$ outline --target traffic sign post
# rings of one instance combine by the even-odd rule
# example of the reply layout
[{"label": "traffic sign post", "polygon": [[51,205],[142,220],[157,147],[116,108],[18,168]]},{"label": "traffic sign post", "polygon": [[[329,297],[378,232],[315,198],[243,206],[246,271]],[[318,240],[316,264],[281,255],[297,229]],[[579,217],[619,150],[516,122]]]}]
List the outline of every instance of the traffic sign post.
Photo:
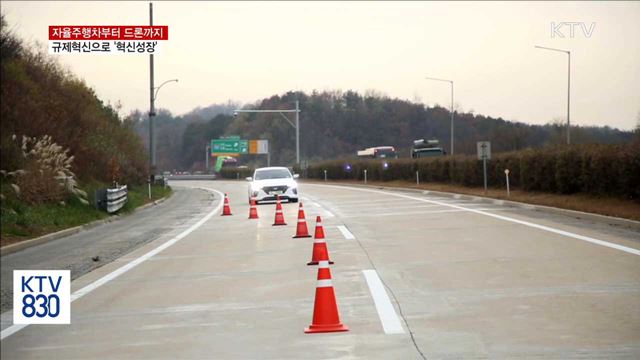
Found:
[{"label": "traffic sign post", "polygon": [[267,156],[267,166],[270,166],[270,160],[269,145],[268,140],[249,140],[249,154],[266,154]]},{"label": "traffic sign post", "polygon": [[487,173],[486,162],[491,159],[491,147],[489,141],[481,141],[477,143],[477,152],[478,160],[482,160],[483,162],[484,185],[484,194],[487,195]]},{"label": "traffic sign post", "polygon": [[240,136],[227,136],[211,140],[210,153],[211,156],[231,156],[247,154],[267,154],[267,166],[270,166],[270,156],[268,140],[244,140],[240,139]]},{"label": "traffic sign post", "polygon": [[211,151],[212,155],[235,154],[249,154],[249,145],[247,140],[231,139],[216,139],[211,141]]}]

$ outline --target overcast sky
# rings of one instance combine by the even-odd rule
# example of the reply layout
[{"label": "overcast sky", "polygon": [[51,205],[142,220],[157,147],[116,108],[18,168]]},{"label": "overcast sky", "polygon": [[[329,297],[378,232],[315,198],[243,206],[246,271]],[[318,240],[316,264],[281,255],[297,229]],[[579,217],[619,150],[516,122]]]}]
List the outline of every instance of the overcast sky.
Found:
[{"label": "overcast sky", "polygon": [[[420,2],[260,2],[154,2],[154,25],[169,25],[169,39],[156,57],[156,85],[167,79],[179,78],[179,84],[169,84],[159,93],[157,105],[180,115],[194,108],[227,101],[251,102],[290,90],[377,90],[389,96],[448,106],[450,99],[449,84],[424,80],[425,76],[447,78],[455,81],[455,104],[462,110],[535,124],[544,124],[555,118],[566,119],[567,55],[533,48],[534,44],[571,50],[571,121],[578,125],[606,125],[627,129],[635,128],[640,111],[640,2],[519,2],[474,3]],[[23,38],[46,45],[48,25],[148,25],[148,2],[2,2],[2,9],[11,28]],[[69,69],[82,78],[106,101],[121,101],[124,113],[136,108],[148,109],[149,56],[56,55]],[[566,38],[552,37],[551,22],[575,22],[583,24],[590,36],[577,24],[572,38],[567,25],[558,28]]]}]

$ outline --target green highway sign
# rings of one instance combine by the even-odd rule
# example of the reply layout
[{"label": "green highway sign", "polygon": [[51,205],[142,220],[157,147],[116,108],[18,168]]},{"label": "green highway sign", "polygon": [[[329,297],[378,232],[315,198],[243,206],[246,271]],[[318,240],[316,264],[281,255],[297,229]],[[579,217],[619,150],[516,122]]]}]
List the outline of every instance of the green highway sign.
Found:
[{"label": "green highway sign", "polygon": [[215,139],[211,141],[211,151],[212,155],[221,154],[248,154],[248,140],[232,139]]}]

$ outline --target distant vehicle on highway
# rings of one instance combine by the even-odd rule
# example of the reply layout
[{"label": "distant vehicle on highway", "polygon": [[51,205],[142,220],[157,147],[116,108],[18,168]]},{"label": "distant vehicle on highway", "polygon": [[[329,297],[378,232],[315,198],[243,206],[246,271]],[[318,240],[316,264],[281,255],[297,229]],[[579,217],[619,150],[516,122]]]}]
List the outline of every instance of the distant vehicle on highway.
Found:
[{"label": "distant vehicle on highway", "polygon": [[441,156],[446,154],[446,151],[439,145],[439,141],[434,139],[430,140],[419,139],[413,141],[413,146],[411,150],[411,158],[432,157]]},{"label": "distant vehicle on highway", "polygon": [[236,158],[229,156],[218,156],[216,160],[216,163],[214,167],[214,172],[219,173],[222,168],[225,167],[233,167],[237,166],[238,162]]},{"label": "distant vehicle on highway", "polygon": [[399,158],[393,146],[379,146],[377,147],[371,147],[357,152],[358,157],[365,158]]},{"label": "distant vehicle on highway", "polygon": [[253,177],[247,177],[246,180],[250,182],[248,190],[248,199],[255,198],[256,202],[267,201],[275,201],[278,195],[283,200],[287,200],[290,202],[298,202],[298,188],[296,180],[299,174],[292,174],[286,167],[266,167],[264,168],[259,168],[254,171]]}]

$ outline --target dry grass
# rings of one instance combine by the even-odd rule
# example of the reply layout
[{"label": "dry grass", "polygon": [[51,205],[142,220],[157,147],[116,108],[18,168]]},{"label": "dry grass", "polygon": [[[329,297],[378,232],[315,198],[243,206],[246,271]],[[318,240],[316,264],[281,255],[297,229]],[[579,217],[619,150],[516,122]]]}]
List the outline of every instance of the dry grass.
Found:
[{"label": "dry grass", "polygon": [[[21,201],[14,196],[3,201],[1,209],[2,215],[1,219],[0,246],[5,246],[69,228],[89,223],[109,216],[106,212],[100,211],[93,206],[84,204],[74,197],[69,198],[64,206],[58,203],[48,203],[35,205]],[[129,188],[128,200],[125,206],[119,213],[126,213],[131,212],[138,207],[150,202],[170,195],[172,191],[170,187],[165,188],[158,185],[152,187],[152,199],[148,199],[148,189],[144,186],[135,186]],[[94,193],[92,189],[105,187],[105,184],[92,184],[90,193]]]},{"label": "dry grass", "polygon": [[[640,202],[608,197],[597,197],[579,194],[569,195],[556,194],[536,192],[528,192],[517,190],[512,190],[509,198],[505,190],[493,189],[489,189],[485,196],[483,188],[472,188],[447,184],[431,183],[421,183],[419,186],[412,182],[400,181],[399,180],[386,182],[373,182],[369,181],[367,185],[373,185],[389,187],[398,187],[418,189],[464,194],[519,202],[560,208],[604,215],[640,221]],[[329,183],[356,184],[363,184],[363,181],[340,180],[342,181],[329,181]],[[310,182],[325,183],[321,181],[312,181]]]}]

